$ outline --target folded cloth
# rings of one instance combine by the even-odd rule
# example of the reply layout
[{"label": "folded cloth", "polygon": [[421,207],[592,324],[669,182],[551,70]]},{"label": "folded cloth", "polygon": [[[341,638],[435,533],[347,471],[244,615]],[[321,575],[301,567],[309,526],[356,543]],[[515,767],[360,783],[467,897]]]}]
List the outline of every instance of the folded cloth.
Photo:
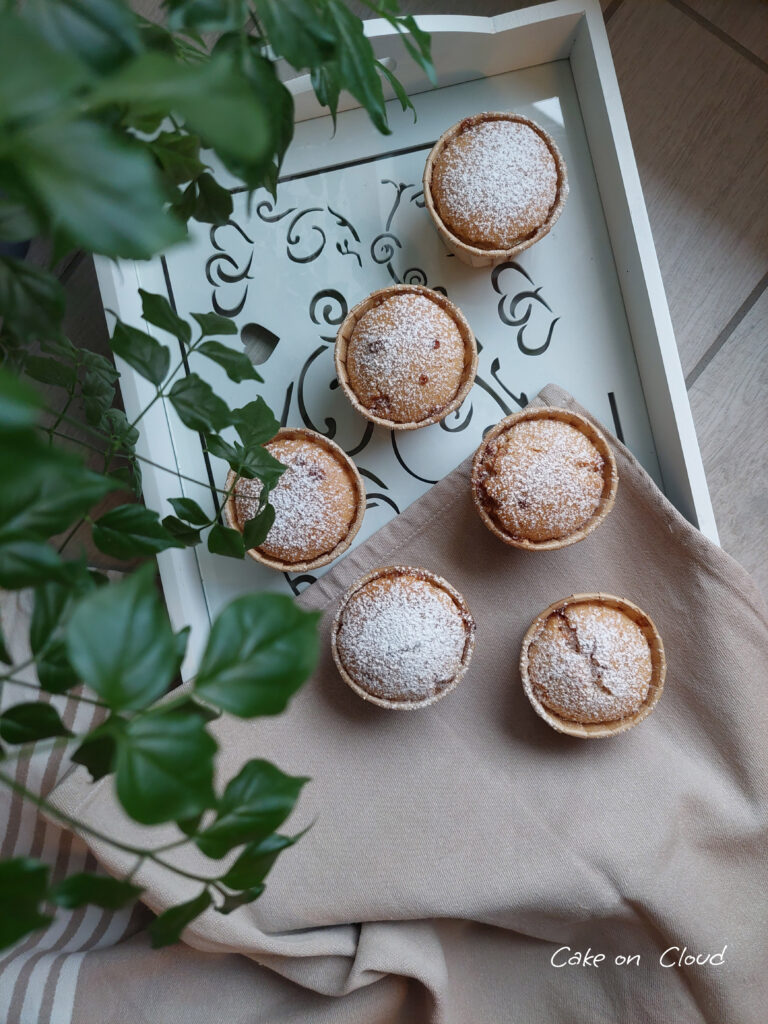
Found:
[{"label": "folded cloth", "polygon": [[[561,551],[532,553],[505,547],[484,527],[471,504],[469,459],[301,595],[301,606],[323,610],[320,665],[284,716],[248,722],[226,716],[211,726],[220,746],[219,772],[228,779],[252,756],[271,758],[285,771],[312,776],[289,826],[316,825],[278,860],[262,898],[226,917],[209,910],[184,932],[189,947],[164,952],[154,969],[145,949],[112,950],[110,963],[90,972],[84,964],[77,999],[84,1019],[123,1020],[105,1011],[105,987],[132,1007],[131,1020],[284,1022],[484,1024],[488,1022],[595,1024],[611,1021],[764,1024],[768,992],[766,919],[768,803],[768,614],[753,582],[735,562],[681,517],[624,447],[613,439],[620,479],[615,509],[587,540]],[[653,617],[665,642],[669,673],[661,703],[647,721],[615,739],[584,741],[557,734],[535,715],[522,690],[517,665],[522,636],[535,615],[556,599],[587,590],[627,596]],[[329,651],[329,630],[339,599],[352,581],[375,566],[413,564],[443,575],[465,596],[477,622],[477,643],[469,671],[454,693],[425,710],[397,714],[363,702],[340,680]],[[62,783],[52,797],[58,808],[123,840],[161,843],[174,833],[140,828],[119,810],[109,778],[94,786],[80,769]],[[194,896],[200,887],[148,862],[137,876],[153,911]],[[100,862],[118,874],[132,862],[110,846],[87,840]],[[550,384],[536,402],[582,410],[566,393]],[[181,850],[177,862],[190,871],[207,865],[201,854]],[[719,954],[712,963],[686,963],[685,956]]]}]

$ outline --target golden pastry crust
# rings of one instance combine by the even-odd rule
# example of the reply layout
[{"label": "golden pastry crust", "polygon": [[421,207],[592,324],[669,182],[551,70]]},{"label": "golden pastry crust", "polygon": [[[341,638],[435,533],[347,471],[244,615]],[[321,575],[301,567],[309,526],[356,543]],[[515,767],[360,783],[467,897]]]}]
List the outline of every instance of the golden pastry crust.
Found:
[{"label": "golden pastry crust", "polygon": [[604,593],[573,594],[550,605],[533,620],[523,639],[520,656],[520,674],[524,690],[535,712],[556,731],[582,739],[596,739],[613,737],[637,725],[650,715],[663,694],[666,672],[666,661],[663,643],[655,624],[644,611],[627,599]]},{"label": "golden pastry crust", "polygon": [[461,240],[476,247],[490,250],[509,249],[531,236],[547,222],[558,196],[558,170],[552,151],[543,137],[528,124],[515,121],[494,119],[468,125],[446,144],[435,159],[432,171],[431,187],[434,204],[445,226]]},{"label": "golden pastry crust", "polygon": [[506,543],[530,549],[548,549],[564,546],[586,537],[609,512],[614,500],[618,479],[614,457],[604,436],[586,419],[570,411],[550,408],[532,408],[501,421],[487,436],[475,455],[472,474],[472,494],[477,509],[487,526]]},{"label": "golden pastry crust", "polygon": [[414,430],[435,423],[459,407],[471,389],[477,368],[477,347],[470,327],[460,310],[441,293],[419,285],[398,284],[373,292],[351,309],[337,333],[334,355],[337,376],[342,389],[355,409],[372,422],[394,430]]},{"label": "golden pastry crust", "polygon": [[444,580],[420,568],[395,566],[376,570],[354,583],[341,603],[332,632],[332,651],[342,676],[359,695],[382,706],[403,709],[425,706],[442,697],[457,684],[469,662],[474,642],[474,622],[463,598]]},{"label": "golden pastry crust", "polygon": [[456,323],[441,307],[424,295],[405,293],[390,296],[364,314],[354,327],[347,348],[347,368],[349,383],[362,405],[381,417],[401,423],[418,421],[439,414],[456,396],[464,376],[464,342]]},{"label": "golden pastry crust", "polygon": [[[333,559],[346,548],[359,527],[365,506],[365,492],[360,477],[351,461],[337,445],[311,431],[284,429],[264,447],[287,468],[270,494],[270,502],[275,510],[275,520],[264,542],[251,553],[258,559],[275,568],[316,567]],[[239,478],[227,509],[231,525],[242,531],[246,523],[257,515],[260,505],[261,484],[259,480]]]},{"label": "golden pastry crust", "polygon": [[584,525],[595,513],[600,504],[604,483],[603,473],[604,461],[587,437],[570,424],[554,420],[526,420],[517,424],[488,446],[483,463],[485,475],[483,487],[493,514],[512,536],[537,542],[568,536]]},{"label": "golden pastry crust", "polygon": [[528,649],[528,674],[534,695],[545,707],[562,719],[580,723],[607,723],[631,717],[639,711],[647,699],[652,678],[652,661],[649,643],[640,627],[622,610],[595,602],[585,602],[550,613],[531,640]]}]

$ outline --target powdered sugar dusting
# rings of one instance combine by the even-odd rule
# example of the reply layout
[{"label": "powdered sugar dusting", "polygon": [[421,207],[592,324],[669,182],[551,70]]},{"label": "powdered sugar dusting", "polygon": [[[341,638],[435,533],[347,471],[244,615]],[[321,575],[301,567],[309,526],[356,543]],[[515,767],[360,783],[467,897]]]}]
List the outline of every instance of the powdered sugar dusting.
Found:
[{"label": "powdered sugar dusting", "polygon": [[529,647],[529,675],[534,693],[542,704],[562,717],[575,722],[594,723],[615,721],[636,714],[648,696],[652,674],[651,652],[647,639],[638,625],[619,609],[596,603],[570,605],[550,615],[536,634]]},{"label": "powdered sugar dusting", "polygon": [[521,420],[488,444],[482,466],[480,483],[488,499],[489,511],[513,537],[537,542],[569,536],[587,523],[599,508],[604,487],[604,460],[589,438],[571,424],[555,419]]},{"label": "powdered sugar dusting", "polygon": [[416,422],[439,413],[456,395],[463,381],[465,357],[463,338],[454,319],[434,301],[424,295],[413,293],[393,294],[365,313],[356,324],[348,343],[346,359],[349,382],[360,403],[380,417],[401,423]]},{"label": "powdered sugar dusting", "polygon": [[[331,551],[347,536],[357,509],[357,494],[351,477],[339,460],[321,446],[302,439],[276,439],[265,446],[267,450],[287,467],[269,497],[275,511],[275,521],[259,551],[267,555],[290,563],[311,560]],[[261,483],[257,480],[239,479],[235,494],[235,507],[238,520],[242,524],[255,517],[259,509]]]},{"label": "powdered sugar dusting", "polygon": [[338,654],[348,674],[362,687],[372,694],[392,700],[420,700],[433,696],[454,679],[460,670],[469,632],[463,613],[448,593],[430,581],[411,574],[401,574],[373,579],[353,595],[343,610],[336,642]]},{"label": "powdered sugar dusting", "polygon": [[508,120],[493,119],[481,122],[465,129],[447,143],[435,161],[432,177],[432,193],[442,220],[454,234],[471,244],[488,248],[508,248],[528,237],[546,222],[557,198],[558,176],[554,156],[542,137],[527,124]]}]

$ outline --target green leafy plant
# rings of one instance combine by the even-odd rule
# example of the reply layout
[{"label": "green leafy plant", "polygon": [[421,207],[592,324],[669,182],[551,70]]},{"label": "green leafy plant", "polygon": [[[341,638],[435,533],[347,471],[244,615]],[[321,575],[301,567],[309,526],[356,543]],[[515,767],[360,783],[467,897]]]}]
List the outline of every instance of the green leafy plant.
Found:
[{"label": "green leafy plant", "polygon": [[[27,264],[11,251],[14,244],[36,235],[50,239],[52,264],[73,249],[131,259],[147,258],[185,237],[187,220],[223,225],[232,214],[232,193],[217,182],[209,162],[211,152],[247,188],[274,191],[293,130],[293,99],[277,73],[277,59],[310,75],[315,94],[335,118],[342,90],[350,91],[382,132],[388,131],[383,82],[388,81],[405,110],[411,103],[392,72],[378,61],[358,19],[341,0],[166,0],[162,25],[136,16],[125,0],[6,0],[0,3],[0,475],[0,586],[9,590],[34,588],[28,658],[15,664],[0,631],[0,684],[29,688],[31,697],[0,714],[0,781],[63,823],[134,856],[134,867],[121,879],[79,873],[52,885],[46,864],[24,856],[0,863],[0,949],[48,923],[57,907],[120,907],[142,894],[135,875],[145,861],[154,861],[200,885],[196,897],[159,915],[151,927],[154,945],[170,944],[205,909],[230,912],[258,897],[276,857],[300,838],[279,833],[306,782],[261,759],[252,760],[218,790],[213,781],[217,746],[208,726],[222,711],[245,718],[281,713],[312,670],[317,656],[316,618],[282,595],[252,594],[235,600],[213,621],[196,674],[175,693],[189,632],[174,633],[156,587],[152,560],[115,583],[71,554],[73,537],[87,529],[96,548],[117,560],[150,559],[162,550],[205,543],[214,554],[239,558],[264,540],[274,517],[268,498],[283,469],[263,447],[279,426],[265,402],[248,394],[260,377],[246,356],[216,339],[237,332],[231,320],[209,312],[194,313],[189,323],[161,295],[140,292],[145,329],[115,320],[111,351],[154,386],[154,396],[132,421],[120,405],[115,361],[73,344],[62,330],[66,295],[54,272]],[[174,514],[164,516],[140,503],[142,455],[136,449],[141,419],[155,402],[165,402],[238,477],[259,478],[263,504],[241,535],[184,494],[169,500]],[[58,811],[17,779],[12,762],[45,747],[60,747],[95,780],[111,776],[117,798],[128,815],[145,826],[173,824],[178,836],[154,848],[124,844]],[[428,37],[392,0],[366,4],[401,33],[406,50],[432,77]],[[85,734],[71,731],[44,694],[65,695],[98,708],[98,724]],[[211,360],[243,389],[244,404],[232,409],[204,379]],[[194,875],[175,865],[172,850],[193,843],[211,862],[209,873]],[[94,511],[113,492],[126,497],[107,511]],[[178,345],[176,360],[158,332]],[[34,667],[37,683],[21,676]],[[219,508],[231,491],[218,490]]]}]

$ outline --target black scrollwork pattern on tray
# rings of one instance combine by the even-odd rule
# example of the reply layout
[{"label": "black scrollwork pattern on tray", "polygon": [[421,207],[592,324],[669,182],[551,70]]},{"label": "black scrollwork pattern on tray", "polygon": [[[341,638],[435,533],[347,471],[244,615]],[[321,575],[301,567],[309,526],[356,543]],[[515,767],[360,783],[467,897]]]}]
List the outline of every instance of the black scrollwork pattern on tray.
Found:
[{"label": "black scrollwork pattern on tray", "polygon": [[[211,250],[204,269],[215,311],[235,319],[245,308],[250,288],[259,272],[254,234],[268,232],[275,257],[287,260],[294,278],[313,263],[313,280],[317,280],[319,261],[332,256],[327,284],[313,293],[306,307],[305,334],[314,337],[284,390],[279,420],[284,425],[298,419],[305,426],[337,441],[355,460],[368,485],[367,509],[380,509],[382,515],[399,514],[400,507],[387,482],[364,466],[368,446],[381,430],[358,416],[350,428],[346,402],[336,379],[332,353],[336,332],[351,307],[370,287],[378,272],[379,288],[390,282],[423,285],[448,295],[459,264],[444,251],[435,263],[434,240],[420,182],[381,177],[378,185],[382,216],[378,225],[363,231],[343,211],[343,202],[323,203],[321,188],[315,205],[285,205],[266,197],[257,202],[245,227],[234,219],[210,231]],[[493,348],[483,356],[483,344],[478,340],[480,362],[474,395],[441,422],[438,429],[448,435],[478,429],[480,416],[483,436],[502,417],[527,405],[529,395],[519,387],[520,356],[536,358],[557,343],[559,319],[544,289],[518,261],[506,261],[489,272],[469,271],[485,284],[491,319],[486,317],[484,331],[492,333]],[[409,477],[427,486],[435,483],[435,465],[423,458],[420,466],[413,445],[396,432],[390,431],[389,445],[396,464]],[[261,328],[276,339],[287,336],[278,302],[274,303],[274,322]],[[315,579],[314,574],[284,574],[295,595]],[[447,285],[431,280],[426,266],[443,268]],[[420,243],[422,230],[430,240],[425,250]],[[613,394],[611,407],[618,428],[618,415]],[[258,314],[269,321],[269,304]],[[361,274],[366,283],[360,287],[354,282]]]}]

